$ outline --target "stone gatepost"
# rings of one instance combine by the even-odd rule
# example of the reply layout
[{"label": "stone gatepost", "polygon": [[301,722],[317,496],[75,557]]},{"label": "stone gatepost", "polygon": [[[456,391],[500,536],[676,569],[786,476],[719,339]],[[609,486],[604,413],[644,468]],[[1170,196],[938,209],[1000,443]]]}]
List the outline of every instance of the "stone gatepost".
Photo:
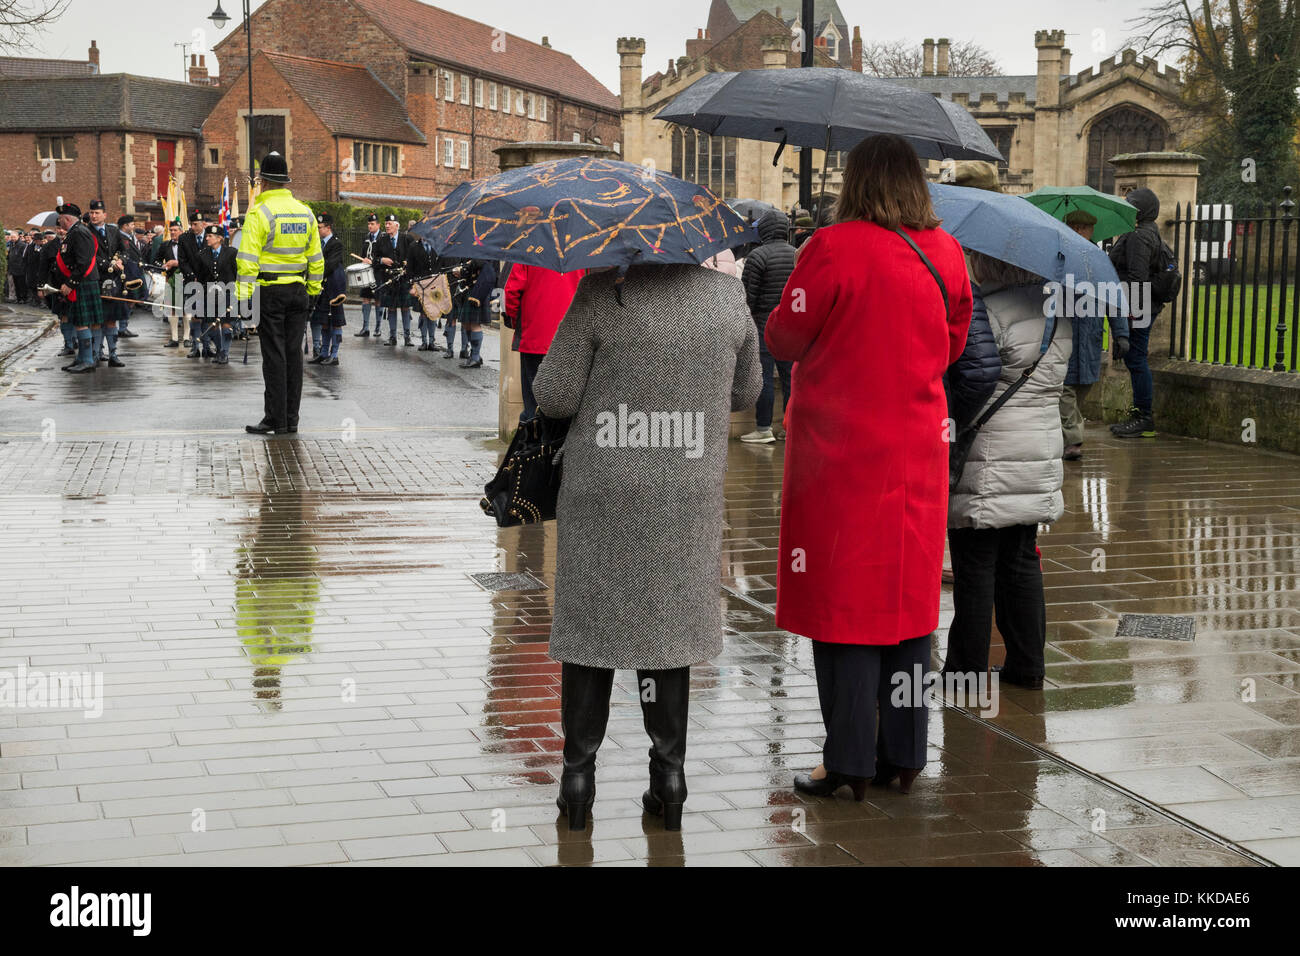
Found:
[{"label": "stone gatepost", "polygon": [[[1173,220],[1177,209],[1195,208],[1200,165],[1205,157],[1189,152],[1144,152],[1118,155],[1108,161],[1116,168],[1115,193],[1122,197],[1136,188],[1152,189],[1161,203],[1157,223],[1161,236],[1172,248],[1175,244]],[[1103,357],[1103,376],[1085,404],[1084,411],[1088,418],[1109,421],[1123,420],[1131,403],[1131,380],[1123,363],[1114,363],[1107,352]],[[1153,364],[1167,354],[1172,310],[1167,306],[1156,320],[1149,346],[1149,354]],[[1193,294],[1192,277],[1184,274],[1182,296]]]},{"label": "stone gatepost", "polygon": [[[500,343],[500,357],[498,418],[499,438],[508,442],[513,436],[523,409],[519,353],[511,349],[515,331],[506,327],[503,321],[498,331]],[[581,156],[603,157],[613,153],[610,147],[592,143],[558,141],[554,142],[518,142],[495,149],[502,172],[538,163]]]}]

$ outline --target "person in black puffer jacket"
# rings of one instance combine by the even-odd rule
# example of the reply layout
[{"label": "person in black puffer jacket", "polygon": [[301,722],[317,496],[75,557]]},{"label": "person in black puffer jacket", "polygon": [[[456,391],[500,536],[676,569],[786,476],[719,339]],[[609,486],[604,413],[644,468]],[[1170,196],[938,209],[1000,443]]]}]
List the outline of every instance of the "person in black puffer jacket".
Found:
[{"label": "person in black puffer jacket", "polygon": [[784,399],[784,408],[788,408],[792,393],[792,362],[775,360],[767,350],[764,338],[765,325],[771,312],[780,304],[787,280],[794,270],[796,250],[788,241],[790,222],[787,216],[774,210],[762,217],[756,225],[761,244],[746,258],[742,278],[751,314],[757,326],[763,381],[762,391],[756,405],[756,430],[742,436],[741,440],[748,443],[770,443],[777,440],[771,428],[775,401],[774,376],[779,372]]},{"label": "person in black puffer jacket", "polygon": [[984,407],[997,385],[1002,367],[1002,361],[978,285],[972,283],[972,316],[965,347],[960,357],[948,368],[943,379],[948,401],[949,416],[952,420],[951,431],[953,440],[960,430],[973,422]]},{"label": "person in black puffer jacket", "polygon": [[[1156,221],[1160,210],[1159,198],[1149,188],[1138,188],[1128,193],[1125,200],[1137,209],[1137,224],[1133,231],[1124,235],[1112,246],[1110,257],[1121,281],[1132,287],[1134,283],[1150,283],[1159,266],[1162,242]],[[1110,426],[1112,433],[1121,438],[1154,437],[1156,433],[1153,420],[1153,378],[1148,362],[1148,348],[1152,325],[1163,305],[1150,301],[1149,290],[1147,294],[1150,311],[1149,316],[1129,316],[1129,350],[1122,356],[1131,376],[1133,405],[1127,420]]]}]

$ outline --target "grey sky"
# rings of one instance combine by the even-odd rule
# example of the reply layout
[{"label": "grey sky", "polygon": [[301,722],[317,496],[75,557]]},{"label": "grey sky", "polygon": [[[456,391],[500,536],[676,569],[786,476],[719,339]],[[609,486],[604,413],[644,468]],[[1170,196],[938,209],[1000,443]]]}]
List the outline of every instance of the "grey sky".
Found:
[{"label": "grey sky", "polygon": [[[849,25],[861,25],[865,39],[908,39],[918,43],[926,36],[972,39],[992,51],[1009,74],[1035,73],[1034,31],[1042,28],[1065,29],[1076,72],[1118,51],[1131,31],[1126,21],[1139,11],[1141,3],[1118,0],[929,0],[923,3],[839,0]],[[706,23],[710,0],[594,3],[590,0],[442,0],[437,5],[536,41],[546,34],[554,47],[571,54],[615,93],[618,87],[617,37],[632,35],[647,38],[646,73],[653,72],[684,53],[684,42]],[[218,0],[125,0],[111,5],[100,0],[72,0],[61,22],[37,38],[29,54],[83,59],[92,38],[98,40],[104,72],[126,72],[180,79],[183,53],[171,44],[191,41],[197,29],[209,46],[235,29],[240,13],[240,0],[222,0],[222,6],[234,19],[219,33],[207,19]],[[785,0],[792,8],[799,0]]]}]

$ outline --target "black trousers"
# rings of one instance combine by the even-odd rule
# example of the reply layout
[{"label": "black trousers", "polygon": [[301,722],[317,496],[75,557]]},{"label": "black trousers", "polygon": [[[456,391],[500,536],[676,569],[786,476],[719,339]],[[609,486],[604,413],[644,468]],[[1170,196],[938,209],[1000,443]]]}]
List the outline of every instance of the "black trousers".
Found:
[{"label": "black trousers", "polygon": [[1004,672],[1014,678],[1039,678],[1045,675],[1044,655],[1046,628],[1042,571],[1036,544],[1037,525],[1018,525],[999,529],[949,529],[949,540],[953,571],[955,614],[949,633],[945,671],[979,674],[988,670],[993,614],[1007,650]]},{"label": "black trousers", "polygon": [[[820,704],[826,731],[822,762],[828,771],[859,777],[875,776],[877,761],[908,769],[923,767],[926,761],[928,712],[916,680],[929,669],[931,634],[890,645],[854,645],[813,641],[814,659]],[[900,705],[891,698],[895,691],[894,674],[907,674],[905,702]]]},{"label": "black trousers", "polygon": [[309,307],[308,294],[303,283],[261,286],[259,294],[258,338],[261,350],[264,385],[264,422],[280,428],[298,425],[303,375],[303,356],[301,347],[304,337]]},{"label": "black trousers", "polygon": [[521,414],[520,423],[530,420],[536,415],[537,407],[533,389],[533,382],[543,359],[546,355],[520,352],[521,388],[523,399],[523,410]]}]

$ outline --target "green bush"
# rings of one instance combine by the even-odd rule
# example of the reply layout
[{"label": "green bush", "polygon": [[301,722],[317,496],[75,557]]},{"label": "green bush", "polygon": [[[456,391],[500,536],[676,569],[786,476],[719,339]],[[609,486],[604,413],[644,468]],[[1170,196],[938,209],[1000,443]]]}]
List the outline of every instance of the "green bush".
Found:
[{"label": "green bush", "polygon": [[382,221],[386,215],[393,214],[398,217],[402,231],[406,231],[408,221],[423,219],[425,210],[391,206],[355,206],[346,203],[326,201],[307,201],[307,205],[318,215],[327,213],[332,217],[334,234],[342,240],[348,253],[360,253],[363,239],[367,231],[367,217],[373,213]]}]

